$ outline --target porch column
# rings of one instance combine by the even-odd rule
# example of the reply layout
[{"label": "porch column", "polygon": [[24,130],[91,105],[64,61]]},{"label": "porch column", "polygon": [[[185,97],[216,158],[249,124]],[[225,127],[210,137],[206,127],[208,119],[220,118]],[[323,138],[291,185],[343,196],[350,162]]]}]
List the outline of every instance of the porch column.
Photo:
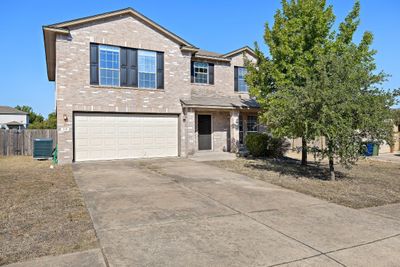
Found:
[{"label": "porch column", "polygon": [[195,111],[190,108],[186,110],[186,136],[186,156],[194,154],[196,150],[195,148],[196,144],[195,140],[196,136],[195,128]]},{"label": "porch column", "polygon": [[230,137],[231,147],[230,151],[234,153],[237,153],[239,149],[239,111],[238,111],[235,110],[230,112]]}]

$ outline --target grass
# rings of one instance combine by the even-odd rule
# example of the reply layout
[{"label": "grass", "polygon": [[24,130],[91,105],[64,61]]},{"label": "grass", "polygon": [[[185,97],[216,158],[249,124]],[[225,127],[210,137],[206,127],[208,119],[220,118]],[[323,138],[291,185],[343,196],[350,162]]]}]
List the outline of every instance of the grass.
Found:
[{"label": "grass", "polygon": [[295,159],[287,158],[279,160],[269,159],[248,159],[241,158],[231,161],[222,161],[206,162],[209,164],[220,167],[289,189],[342,205],[357,209],[382,205],[400,202],[400,164],[396,163],[382,162],[367,160],[361,160],[350,170],[336,165],[336,171],[337,181],[329,181],[325,179],[329,174],[327,164],[323,162],[318,164],[310,162],[308,167],[301,166],[299,160]]},{"label": "grass", "polygon": [[48,255],[56,255],[85,250],[99,246],[91,220],[80,193],[72,174],[71,166],[59,166],[50,170],[51,161],[37,161],[29,157],[0,157],[0,265]]}]

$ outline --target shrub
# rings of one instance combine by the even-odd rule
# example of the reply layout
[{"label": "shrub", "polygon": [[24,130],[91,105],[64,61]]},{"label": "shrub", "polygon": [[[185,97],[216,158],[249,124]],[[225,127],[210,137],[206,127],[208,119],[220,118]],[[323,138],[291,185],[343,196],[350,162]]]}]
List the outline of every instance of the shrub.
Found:
[{"label": "shrub", "polygon": [[252,156],[257,157],[282,157],[288,151],[290,144],[283,138],[278,138],[272,137],[267,134],[263,133],[251,133],[246,135],[246,146]]},{"label": "shrub", "polygon": [[267,156],[270,157],[278,158],[279,157],[283,157],[285,154],[290,148],[290,143],[284,138],[280,138],[270,137],[270,139],[269,143],[267,147]]},{"label": "shrub", "polygon": [[268,145],[270,137],[266,134],[258,133],[250,133],[246,135],[246,146],[249,151],[249,153],[255,157],[263,157],[267,156]]}]

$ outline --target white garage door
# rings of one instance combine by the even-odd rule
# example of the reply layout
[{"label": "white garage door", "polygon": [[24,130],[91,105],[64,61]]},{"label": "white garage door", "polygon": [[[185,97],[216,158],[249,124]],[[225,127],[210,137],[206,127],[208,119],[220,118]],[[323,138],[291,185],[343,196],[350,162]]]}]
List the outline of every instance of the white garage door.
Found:
[{"label": "white garage door", "polygon": [[178,156],[178,117],[173,115],[143,115],[121,114],[82,114],[75,114],[74,127],[75,155],[75,161],[119,159],[174,156]]}]

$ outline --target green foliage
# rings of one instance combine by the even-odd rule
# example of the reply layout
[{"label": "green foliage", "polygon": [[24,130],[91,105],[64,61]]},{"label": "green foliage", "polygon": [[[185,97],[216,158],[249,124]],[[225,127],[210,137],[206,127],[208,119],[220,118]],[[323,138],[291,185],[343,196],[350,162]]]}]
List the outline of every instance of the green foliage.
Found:
[{"label": "green foliage", "polygon": [[251,154],[255,157],[282,157],[286,153],[289,148],[290,144],[283,138],[276,138],[272,137],[267,134],[263,133],[252,133],[246,135],[246,146]]},{"label": "green foliage", "polygon": [[269,126],[274,136],[284,136],[293,138],[300,137],[309,140],[315,138],[315,131],[313,121],[314,110],[312,106],[312,99],[308,98],[303,91],[306,83],[313,71],[315,65],[327,42],[334,37],[330,31],[335,19],[332,6],[327,6],[325,0],[283,1],[282,2],[282,9],[277,11],[274,18],[274,24],[271,28],[267,22],[265,26],[264,38],[272,58],[266,58],[257,45],[255,47],[257,63],[246,62],[248,73],[246,80],[250,88],[250,94],[256,98],[262,108],[263,112],[260,118],[263,123]]},{"label": "green foliage", "polygon": [[247,134],[245,139],[247,149],[249,150],[250,154],[254,156],[255,157],[263,157],[267,156],[267,152],[269,140],[270,138],[267,134],[261,133],[250,133],[252,134]]},{"label": "green foliage", "polygon": [[392,125],[390,108],[394,103],[394,96],[392,92],[380,90],[378,86],[386,79],[386,75],[382,72],[377,73],[374,58],[376,51],[369,49],[372,42],[372,34],[367,32],[359,45],[353,44],[352,37],[358,24],[359,6],[356,2],[354,9],[340,26],[340,31],[336,37],[319,57],[313,74],[308,80],[305,87],[307,96],[311,98],[315,108],[314,127],[318,136],[325,136],[328,145],[322,152],[321,157],[329,157],[332,177],[334,180],[334,159],[338,160],[342,165],[349,167],[357,161],[360,155],[360,148],[366,140],[381,143],[385,141],[392,145],[393,140],[392,135]]},{"label": "green foliage", "polygon": [[57,127],[57,117],[55,112],[53,112],[48,114],[47,123],[47,129],[56,129]]},{"label": "green foliage", "polygon": [[56,113],[54,112],[50,113],[46,121],[43,116],[41,114],[35,113],[31,107],[26,105],[20,106],[19,105],[15,107],[17,109],[28,113],[29,120],[29,124],[28,128],[31,129],[56,129],[57,124],[56,121]]},{"label": "green foliage", "polygon": [[251,95],[255,96],[262,108],[261,118],[275,136],[299,137],[308,140],[325,135],[328,147],[321,153],[322,157],[328,156],[330,164],[332,177],[334,179],[334,158],[344,165],[349,166],[358,159],[360,146],[364,140],[372,140],[377,143],[392,142],[392,124],[390,108],[395,102],[395,93],[382,90],[378,88],[387,76],[384,72],[376,72],[375,55],[377,51],[370,49],[373,39],[372,33],[365,32],[359,45],[354,43],[353,38],[359,24],[360,4],[357,0],[352,10],[340,25],[337,33],[332,29],[335,19],[332,6],[326,7],[326,0],[296,0],[290,1],[282,0],[282,9],[276,12],[274,24],[271,29],[267,23],[264,37],[272,58],[266,58],[256,45],[257,63],[245,62],[248,69],[246,80],[249,85]]},{"label": "green foliage", "polygon": [[17,109],[28,113],[29,121],[30,124],[35,123],[40,123],[44,121],[44,117],[40,114],[35,113],[31,107],[29,106],[24,105],[22,106],[17,105],[15,108]]}]

